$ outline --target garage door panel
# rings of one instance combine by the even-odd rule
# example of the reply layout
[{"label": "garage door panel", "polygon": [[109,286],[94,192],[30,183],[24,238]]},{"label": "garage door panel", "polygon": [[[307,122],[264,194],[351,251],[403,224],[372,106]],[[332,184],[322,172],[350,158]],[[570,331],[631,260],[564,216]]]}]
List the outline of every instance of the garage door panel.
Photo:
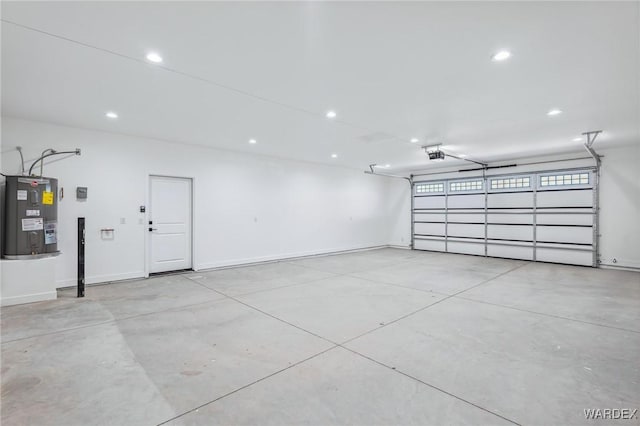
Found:
[{"label": "garage door panel", "polygon": [[534,250],[532,245],[526,246],[510,246],[498,244],[493,244],[489,243],[487,246],[487,255],[493,257],[497,257],[514,259],[533,260],[533,254]]},{"label": "garage door panel", "polygon": [[480,223],[484,224],[485,220],[485,216],[484,213],[471,213],[473,214],[465,213],[461,213],[459,214],[450,214],[448,217],[448,221],[451,223]]},{"label": "garage door panel", "polygon": [[539,261],[557,263],[591,266],[593,262],[593,253],[589,250],[577,250],[573,247],[569,246],[565,248],[554,248],[538,247],[536,251],[536,260]]},{"label": "garage door panel", "polygon": [[445,196],[425,196],[423,197],[414,197],[414,209],[428,208],[431,209],[436,208],[445,209]]},{"label": "garage door panel", "polygon": [[434,235],[445,236],[445,223],[440,224],[436,223],[415,223],[414,227],[414,231],[416,235]]},{"label": "garage door panel", "polygon": [[487,222],[495,224],[533,224],[533,214],[493,214],[489,213],[487,217]]},{"label": "garage door panel", "polygon": [[568,207],[591,207],[593,203],[593,190],[589,189],[585,190],[543,191],[537,193],[537,208],[553,207],[557,208]]},{"label": "garage door panel", "polygon": [[545,242],[569,243],[574,244],[592,244],[593,240],[593,232],[591,227],[565,226],[538,226],[536,231],[537,233],[537,241]]},{"label": "garage door panel", "polygon": [[487,230],[487,238],[495,239],[512,240],[533,241],[533,226],[525,225],[488,225]]},{"label": "garage door panel", "polygon": [[487,206],[490,208],[521,207],[533,207],[534,203],[533,192],[515,192],[513,193],[489,193],[487,199]]},{"label": "garage door panel", "polygon": [[444,238],[440,240],[432,239],[415,239],[414,244],[414,248],[419,250],[438,251],[445,252],[445,242]]},{"label": "garage door panel", "polygon": [[455,237],[463,237],[484,238],[484,224],[480,225],[472,224],[448,224],[448,235]]},{"label": "garage door panel", "polygon": [[580,225],[591,226],[593,223],[593,214],[578,214],[566,213],[564,214],[538,214],[536,220],[538,224],[543,225]]},{"label": "garage door panel", "polygon": [[458,240],[449,240],[447,243],[447,251],[450,253],[469,254],[480,255],[484,255],[484,240],[477,239],[479,240],[468,240],[464,241]]},{"label": "garage door panel", "polygon": [[462,195],[448,196],[448,208],[471,208],[484,209],[485,203],[485,198],[484,194],[466,194]]},{"label": "garage door panel", "polygon": [[569,209],[565,208],[545,208],[542,210],[538,210],[537,214],[550,214],[559,213],[563,214],[567,213],[578,214],[593,214],[593,207],[585,207],[581,208],[573,207]]},{"label": "garage door panel", "polygon": [[446,222],[446,214],[443,212],[414,212],[414,222]]}]

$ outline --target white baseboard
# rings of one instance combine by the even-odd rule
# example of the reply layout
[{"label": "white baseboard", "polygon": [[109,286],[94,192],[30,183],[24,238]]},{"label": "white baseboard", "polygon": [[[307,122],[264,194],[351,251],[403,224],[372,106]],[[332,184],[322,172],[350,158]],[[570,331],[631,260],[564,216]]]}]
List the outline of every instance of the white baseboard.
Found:
[{"label": "white baseboard", "polygon": [[55,300],[57,297],[57,291],[50,291],[48,292],[36,293],[32,294],[16,296],[8,297],[2,297],[0,304],[2,306],[9,306],[29,303],[42,301],[49,300]]},{"label": "white baseboard", "polygon": [[620,270],[632,271],[636,272],[640,271],[640,266],[629,266],[617,264],[608,264],[602,263],[598,266],[603,269]]},{"label": "white baseboard", "polygon": [[388,245],[370,245],[345,248],[303,252],[289,253],[273,256],[267,256],[226,260],[218,262],[207,263],[199,264],[194,266],[194,271],[200,271],[212,269],[218,269],[246,265],[293,260],[308,257],[322,256],[370,250],[388,247]]},{"label": "white baseboard", "polygon": [[386,246],[386,247],[398,249],[402,249],[411,250],[411,246],[409,245],[400,245],[390,244]]},{"label": "white baseboard", "polygon": [[[139,271],[135,272],[132,272],[116,274],[99,275],[95,276],[89,276],[85,277],[85,284],[89,285],[92,284],[104,283],[112,281],[118,281],[132,279],[145,279],[144,271]],[[57,288],[61,288],[74,287],[77,285],[77,279],[68,279],[60,280],[56,281]]]}]

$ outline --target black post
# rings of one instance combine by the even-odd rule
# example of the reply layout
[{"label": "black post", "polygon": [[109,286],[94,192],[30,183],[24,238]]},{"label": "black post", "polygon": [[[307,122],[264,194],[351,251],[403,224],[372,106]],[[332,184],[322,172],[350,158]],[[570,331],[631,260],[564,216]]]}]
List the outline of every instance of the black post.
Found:
[{"label": "black post", "polygon": [[84,297],[85,285],[85,218],[79,216],[78,221],[78,245],[77,250],[78,254],[77,275],[77,298]]}]

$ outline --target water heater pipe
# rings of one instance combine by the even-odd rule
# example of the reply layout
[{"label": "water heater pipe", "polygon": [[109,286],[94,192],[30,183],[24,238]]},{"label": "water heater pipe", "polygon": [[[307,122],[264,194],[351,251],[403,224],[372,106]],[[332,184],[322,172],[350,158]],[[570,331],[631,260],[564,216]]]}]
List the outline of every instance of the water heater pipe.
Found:
[{"label": "water heater pipe", "polygon": [[[38,162],[42,162],[45,158],[56,155],[69,154],[81,155],[81,151],[78,147],[73,151],[60,151],[60,152],[50,149],[45,150],[41,156],[33,162],[28,173],[31,177],[33,169]],[[42,166],[41,168],[41,172],[40,176],[42,176]]]}]

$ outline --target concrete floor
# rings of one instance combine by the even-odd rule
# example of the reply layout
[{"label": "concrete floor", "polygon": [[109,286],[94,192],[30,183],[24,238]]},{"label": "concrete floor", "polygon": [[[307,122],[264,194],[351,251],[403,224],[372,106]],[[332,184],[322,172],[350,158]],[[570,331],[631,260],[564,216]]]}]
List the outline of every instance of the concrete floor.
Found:
[{"label": "concrete floor", "polygon": [[2,425],[117,425],[191,424],[317,425],[344,424],[368,425],[445,424],[501,425],[640,424],[637,416],[630,420],[585,420],[584,409],[640,408],[640,273],[393,249],[378,250],[207,272],[191,273],[87,288],[85,299],[75,299],[73,290],[61,291],[57,301],[2,308]]}]

